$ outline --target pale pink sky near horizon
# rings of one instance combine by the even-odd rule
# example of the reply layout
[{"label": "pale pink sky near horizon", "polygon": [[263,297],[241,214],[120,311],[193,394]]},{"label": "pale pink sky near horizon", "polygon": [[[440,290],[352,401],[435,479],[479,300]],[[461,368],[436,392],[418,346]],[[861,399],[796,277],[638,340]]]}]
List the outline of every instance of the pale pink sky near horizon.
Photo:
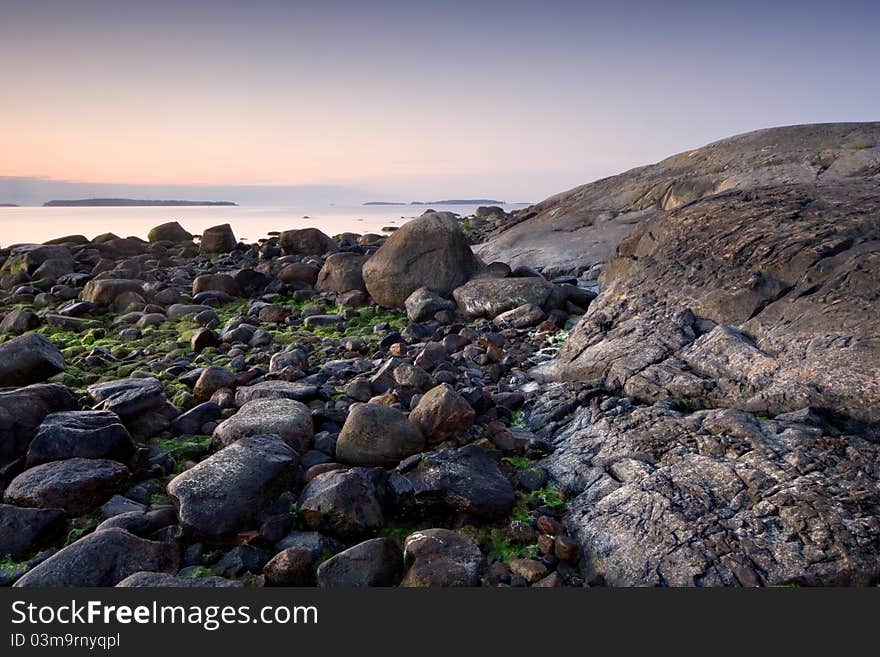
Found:
[{"label": "pale pink sky near horizon", "polygon": [[0,176],[24,176],[104,183],[247,185],[349,185],[403,197],[493,195],[513,200],[531,200],[739,132],[780,124],[877,119],[880,92],[872,80],[880,48],[871,35],[880,11],[868,2],[842,2],[830,8],[811,3],[739,3],[737,7],[709,8],[699,3],[671,2],[660,7],[634,0],[618,3],[615,9],[583,2],[509,3],[447,3],[430,9],[397,2],[131,2],[7,0],[0,23],[0,56],[7,64],[0,81],[7,93],[0,107]]}]

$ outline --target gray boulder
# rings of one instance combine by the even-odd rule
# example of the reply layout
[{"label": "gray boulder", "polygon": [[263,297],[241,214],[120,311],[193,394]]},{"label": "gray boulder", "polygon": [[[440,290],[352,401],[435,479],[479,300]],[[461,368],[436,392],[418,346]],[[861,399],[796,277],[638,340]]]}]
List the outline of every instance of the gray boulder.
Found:
[{"label": "gray boulder", "polygon": [[200,252],[207,254],[219,254],[228,253],[234,250],[237,245],[237,241],[229,223],[207,228],[201,236],[200,245]]},{"label": "gray boulder", "polygon": [[213,434],[214,441],[221,447],[225,447],[244,437],[265,434],[273,434],[281,436],[289,445],[298,451],[306,451],[312,444],[314,433],[312,418],[309,409],[302,403],[294,400],[281,398],[254,399],[245,403],[236,414],[219,424]]},{"label": "gray boulder", "polygon": [[466,432],[472,427],[476,414],[473,408],[452,386],[444,383],[433,388],[423,395],[416,406],[410,414],[409,421],[419,428],[429,444],[437,444]]},{"label": "gray boulder", "polygon": [[446,299],[425,287],[420,287],[412,292],[406,299],[404,303],[408,318],[411,322],[420,322],[432,319],[435,314],[442,310],[454,310],[456,307],[456,303],[450,299]]},{"label": "gray boulder", "polygon": [[193,235],[186,231],[176,220],[159,225],[151,229],[148,234],[148,241],[152,243],[163,241],[175,242],[177,243],[192,242]]},{"label": "gray boulder", "polygon": [[552,284],[540,277],[505,278],[479,277],[454,290],[453,295],[461,312],[469,317],[484,317],[492,319],[501,314],[527,304],[545,308],[555,288]]},{"label": "gray boulder", "polygon": [[282,231],[279,240],[284,255],[297,254],[318,256],[338,251],[338,246],[332,238],[315,228]]},{"label": "gray boulder", "polygon": [[5,466],[26,454],[29,444],[43,420],[50,413],[75,410],[78,406],[76,397],[70,389],[60,384],[37,384],[14,390],[0,391],[0,467]]},{"label": "gray boulder", "polygon": [[336,470],[318,475],[307,484],[300,495],[298,511],[308,528],[345,539],[357,538],[376,532],[384,526],[381,485],[375,472],[361,468],[355,468],[350,470]]},{"label": "gray boulder", "polygon": [[336,458],[345,463],[366,466],[392,466],[409,456],[420,452],[424,449],[425,441],[419,429],[407,420],[406,415],[396,409],[380,404],[353,404],[336,443]]},{"label": "gray boulder", "polygon": [[408,536],[404,543],[404,564],[407,569],[400,586],[407,587],[474,587],[480,585],[480,573],[485,563],[485,559],[479,547],[471,540],[459,533],[443,528],[436,528],[418,531]]},{"label": "gray boulder", "polygon": [[136,447],[127,429],[121,424],[118,416],[114,413],[103,411],[69,411],[47,415],[29,447],[27,455],[27,466],[31,467],[45,462],[79,457],[93,459],[109,459],[121,462],[127,462],[135,452]]},{"label": "gray boulder", "polygon": [[44,508],[27,508],[4,504],[0,504],[0,554],[10,556],[13,560],[17,560],[38,550],[61,536],[66,527],[66,516],[62,509]]},{"label": "gray boulder", "polygon": [[179,576],[167,573],[140,571],[126,577],[114,586],[121,588],[239,588],[244,586],[244,582],[237,580],[232,580],[217,576],[194,577],[190,576]]},{"label": "gray boulder", "polygon": [[43,381],[52,376],[64,370],[64,359],[59,349],[48,338],[38,333],[27,333],[0,344],[0,387],[23,386]]},{"label": "gray boulder", "polygon": [[462,232],[454,215],[447,213],[428,213],[408,222],[395,232],[363,266],[363,275],[369,295],[380,305],[395,308],[403,308],[407,298],[420,287],[425,287],[441,295],[447,295],[466,282],[481,269],[481,263],[471,250],[467,239]]},{"label": "gray boulder", "polygon": [[362,255],[355,253],[334,253],[327,258],[317,277],[315,287],[318,291],[327,292],[342,293],[354,290],[366,291],[362,270],[365,259]]},{"label": "gray boulder", "polygon": [[238,406],[242,406],[248,402],[259,399],[288,399],[305,402],[315,398],[319,392],[316,385],[299,382],[290,382],[278,380],[260,382],[250,386],[239,387],[236,392],[235,401]]},{"label": "gray boulder", "polygon": [[400,549],[394,541],[388,538],[375,538],[353,546],[322,563],[317,572],[318,587],[329,588],[385,587],[396,586],[403,576],[403,561]]}]

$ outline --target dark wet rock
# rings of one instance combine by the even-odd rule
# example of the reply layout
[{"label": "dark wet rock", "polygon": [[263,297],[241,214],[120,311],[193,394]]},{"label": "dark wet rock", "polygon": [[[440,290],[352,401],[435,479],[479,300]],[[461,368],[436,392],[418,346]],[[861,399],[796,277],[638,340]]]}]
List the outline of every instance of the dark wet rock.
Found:
[{"label": "dark wet rock", "polygon": [[222,410],[219,405],[212,401],[208,401],[200,404],[182,414],[173,421],[171,426],[173,431],[179,435],[199,435],[203,433],[202,428],[207,424],[219,420],[222,414]]},{"label": "dark wet rock", "polygon": [[417,464],[409,467],[399,467],[389,478],[389,486],[395,497],[398,510],[407,516],[448,518],[458,516],[483,520],[503,517],[509,514],[514,502],[514,492],[511,484],[501,472],[496,461],[483,449],[474,445],[468,445],[458,449],[446,449],[422,455]]},{"label": "dark wet rock", "polygon": [[236,414],[219,424],[213,433],[214,441],[221,447],[225,447],[244,437],[265,434],[274,434],[280,436],[297,451],[304,451],[312,445],[314,431],[310,410],[303,403],[290,399],[278,398],[254,399],[243,404]]},{"label": "dark wet rock", "polygon": [[250,401],[258,399],[289,399],[306,402],[314,398],[318,392],[318,387],[312,384],[301,382],[273,381],[266,381],[254,385],[239,387],[236,392],[235,399],[236,404],[241,406]]},{"label": "dark wet rock", "polygon": [[309,550],[299,547],[291,547],[283,550],[274,556],[265,566],[263,573],[267,585],[274,586],[315,586],[318,563],[313,555]]},{"label": "dark wet rock", "polygon": [[282,232],[279,239],[280,246],[285,255],[293,254],[318,256],[338,251],[338,245],[327,235],[315,228],[307,228],[296,230],[290,230]]},{"label": "dark wet rock", "polygon": [[123,529],[136,536],[147,537],[165,527],[176,524],[177,518],[175,508],[168,506],[148,510],[142,509],[115,515],[105,520],[97,527],[96,531],[113,528]]},{"label": "dark wet rock", "polygon": [[400,548],[393,540],[386,538],[375,538],[356,545],[323,562],[319,567],[317,573],[318,586],[324,588],[385,587],[398,585],[403,575],[403,560]]},{"label": "dark wet rock", "polygon": [[344,546],[336,540],[319,532],[305,531],[295,531],[290,533],[281,540],[277,542],[275,546],[277,550],[284,550],[290,548],[301,548],[307,550],[312,556],[317,564],[342,550]]},{"label": "dark wet rock", "polygon": [[194,236],[186,231],[177,221],[173,221],[156,226],[150,230],[147,237],[149,242],[153,243],[163,241],[176,242],[174,243],[192,242]]},{"label": "dark wet rock", "polygon": [[242,292],[238,284],[233,277],[228,274],[205,274],[194,278],[192,285],[192,292],[194,297],[199,294],[207,292],[218,292],[233,297],[241,296]]},{"label": "dark wet rock", "polygon": [[0,332],[18,335],[37,328],[41,325],[41,321],[38,315],[31,311],[23,309],[17,309],[9,312],[4,316],[0,322]]},{"label": "dark wet rock", "polygon": [[445,310],[454,310],[456,306],[455,302],[439,295],[425,287],[420,287],[411,293],[406,299],[404,303],[408,318],[414,322],[419,322],[431,319],[436,313]]},{"label": "dark wet rock", "polygon": [[365,259],[362,255],[355,253],[334,253],[327,258],[316,280],[315,287],[318,291],[342,293],[354,290],[366,291],[362,270]]},{"label": "dark wet rock", "polygon": [[38,333],[28,333],[0,344],[0,387],[11,386],[22,386],[43,381],[64,370],[64,359],[60,351],[51,340]]},{"label": "dark wet rock", "polygon": [[201,401],[209,400],[214,393],[218,390],[226,388],[231,388],[235,385],[236,379],[236,375],[227,368],[219,366],[208,366],[202,370],[200,375],[193,388],[193,394],[196,400]]},{"label": "dark wet rock", "polygon": [[83,301],[99,304],[105,306],[111,306],[120,298],[130,294],[143,295],[144,291],[144,282],[136,279],[107,279],[90,280],[85,286],[82,293]]},{"label": "dark wet rock", "polygon": [[406,457],[419,452],[424,448],[424,438],[418,428],[407,420],[406,415],[393,408],[379,404],[355,404],[350,408],[348,416],[336,444],[336,457],[341,461],[355,465],[376,466],[393,466]]},{"label": "dark wet rock", "polygon": [[305,372],[308,368],[308,358],[304,352],[298,349],[291,349],[293,350],[280,352],[273,354],[270,360],[270,372],[279,372],[291,367]]},{"label": "dark wet rock", "polygon": [[196,330],[192,335],[190,342],[191,349],[197,354],[208,348],[217,348],[221,343],[220,339],[216,332],[208,328],[203,327]]},{"label": "dark wet rock", "polygon": [[56,508],[26,508],[0,503],[0,555],[9,555],[13,560],[17,560],[49,544],[61,536],[66,527],[64,510]]},{"label": "dark wet rock", "polygon": [[435,528],[418,531],[408,536],[404,543],[404,564],[407,570],[400,586],[409,587],[469,587],[478,586],[480,582],[480,572],[486,560],[476,543],[458,533],[444,528]]},{"label": "dark wet rock", "polygon": [[308,263],[299,262],[297,263],[289,263],[283,266],[279,272],[278,277],[283,283],[291,284],[296,283],[304,283],[310,286],[314,286],[316,284],[320,270],[318,266]]},{"label": "dark wet rock", "polygon": [[130,480],[130,473],[127,467],[115,461],[104,459],[71,458],[67,460],[50,462],[27,469],[11,481],[4,494],[4,500],[9,503],[22,506],[46,508],[61,508],[73,515],[83,514],[101,505]]},{"label": "dark wet rock", "polygon": [[636,408],[624,400],[609,400],[599,408],[580,410],[572,421],[554,437],[555,452],[544,461],[553,477],[573,495],[566,508],[565,521],[581,548],[589,580],[619,586],[769,585],[773,584],[846,585],[875,583],[880,578],[878,497],[868,483],[877,480],[880,447],[855,436],[824,434],[823,428],[794,421],[756,419],[752,414],[730,409],[701,411],[685,416],[663,404]]},{"label": "dark wet rock", "polygon": [[409,421],[419,428],[429,444],[437,444],[466,432],[472,427],[476,414],[473,408],[451,385],[442,384],[433,388],[424,394],[409,416]]},{"label": "dark wet rock", "polygon": [[696,407],[735,407],[755,413],[774,415],[811,405],[846,429],[880,437],[880,349],[875,338],[880,330],[880,317],[873,309],[880,286],[880,227],[875,220],[880,204],[875,183],[857,181],[817,187],[788,185],[748,192],[727,192],[662,214],[640,225],[620,248],[603,273],[604,290],[570,336],[554,363],[535,374],[543,378],[588,381],[648,402],[687,399]]},{"label": "dark wet rock", "polygon": [[318,475],[307,484],[300,495],[298,510],[306,526],[311,529],[346,539],[362,537],[373,533],[384,526],[384,516],[382,504],[382,491],[378,489],[383,485],[376,472],[361,468],[354,468],[349,470],[337,470]]},{"label": "dark wet rock", "polygon": [[200,252],[208,254],[219,254],[228,253],[234,250],[237,245],[237,241],[229,224],[223,224],[206,229],[203,233],[200,242]]},{"label": "dark wet rock", "polygon": [[244,587],[244,582],[216,576],[195,577],[189,576],[181,576],[165,573],[142,571],[128,576],[121,580],[116,586],[122,588],[221,588]]},{"label": "dark wet rock", "polygon": [[367,289],[373,299],[382,306],[398,308],[403,308],[407,298],[420,287],[425,287],[441,295],[447,295],[463,284],[479,271],[481,264],[472,252],[467,239],[461,231],[454,216],[449,213],[428,213],[416,219],[408,222],[393,234],[364,265],[363,274]]},{"label": "dark wet rock", "polygon": [[241,545],[233,548],[228,552],[213,566],[213,570],[219,574],[229,577],[240,577],[248,573],[253,574],[259,573],[267,562],[269,557],[264,550],[251,545]]},{"label": "dark wet rock", "polygon": [[178,508],[181,525],[196,535],[218,536],[234,532],[253,523],[260,509],[268,505],[283,491],[293,484],[297,475],[298,457],[280,436],[247,436],[222,449],[172,480],[166,489]]},{"label": "dark wet rock", "polygon": [[249,298],[261,295],[271,281],[270,277],[254,269],[245,268],[237,271],[232,275],[233,280],[240,290],[242,295]]},{"label": "dark wet rock", "polygon": [[49,413],[75,410],[78,406],[76,397],[70,389],[60,384],[38,384],[15,390],[0,391],[0,467],[3,467],[26,454],[30,442],[34,436],[38,427]]},{"label": "dark wet rock", "polygon": [[502,279],[487,277],[479,277],[454,290],[453,295],[461,312],[471,317],[485,317],[491,319],[503,313],[528,304],[544,308],[554,290],[554,286],[541,277],[507,278]]},{"label": "dark wet rock", "polygon": [[105,411],[72,411],[50,414],[44,420],[30,445],[27,455],[27,466],[31,467],[45,462],[78,457],[93,459],[109,459],[126,463],[133,455],[136,447],[128,431],[121,423],[117,414]]},{"label": "dark wet rock", "polygon": [[90,534],[63,549],[28,572],[15,583],[15,587],[104,587],[113,586],[128,576],[141,571],[175,572],[179,564],[178,548],[175,544],[141,539],[121,529],[109,529]]},{"label": "dark wet rock", "polygon": [[166,399],[161,382],[157,378],[148,377],[117,380],[88,386],[87,392],[95,404],[95,410],[104,410],[117,414],[135,439],[145,439],[153,436],[167,428],[172,420],[179,416],[179,411]]},{"label": "dark wet rock", "polygon": [[402,388],[409,388],[417,390],[425,390],[434,386],[434,382],[431,376],[421,367],[407,363],[404,363],[394,368],[393,377],[396,383]]}]

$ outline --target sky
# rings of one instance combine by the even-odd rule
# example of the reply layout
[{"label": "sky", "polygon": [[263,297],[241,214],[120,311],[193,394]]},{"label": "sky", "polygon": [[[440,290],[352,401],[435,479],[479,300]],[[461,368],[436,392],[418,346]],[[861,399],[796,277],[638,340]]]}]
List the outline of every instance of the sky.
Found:
[{"label": "sky", "polygon": [[259,187],[299,194],[352,195],[369,201],[485,197],[535,202],[556,192],[734,134],[780,124],[879,120],[880,2],[742,1],[735,2],[618,0],[614,2],[375,1],[153,0],[146,2],[70,0],[1,0],[0,15],[0,195],[60,192],[138,190],[158,196],[193,189],[258,198]]}]

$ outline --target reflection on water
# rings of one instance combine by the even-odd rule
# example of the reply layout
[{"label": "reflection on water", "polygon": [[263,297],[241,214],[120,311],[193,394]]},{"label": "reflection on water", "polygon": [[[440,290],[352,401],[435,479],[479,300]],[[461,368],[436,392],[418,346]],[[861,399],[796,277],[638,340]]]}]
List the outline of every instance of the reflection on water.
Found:
[{"label": "reflection on water", "polygon": [[[204,229],[217,224],[230,223],[238,239],[252,242],[267,236],[268,232],[310,227],[316,227],[331,235],[343,232],[378,233],[385,226],[399,226],[428,209],[422,206],[358,206],[312,205],[279,207],[257,206],[215,207],[50,207],[0,208],[0,247],[18,243],[40,242],[72,234],[84,235],[90,239],[100,234],[111,232],[123,237],[130,236],[145,238],[151,227],[173,220],[179,221],[184,228],[194,234],[200,234]],[[433,206],[434,210],[445,210],[463,215],[473,214],[477,206],[456,205],[452,206]],[[506,211],[523,206],[505,206]]]}]

